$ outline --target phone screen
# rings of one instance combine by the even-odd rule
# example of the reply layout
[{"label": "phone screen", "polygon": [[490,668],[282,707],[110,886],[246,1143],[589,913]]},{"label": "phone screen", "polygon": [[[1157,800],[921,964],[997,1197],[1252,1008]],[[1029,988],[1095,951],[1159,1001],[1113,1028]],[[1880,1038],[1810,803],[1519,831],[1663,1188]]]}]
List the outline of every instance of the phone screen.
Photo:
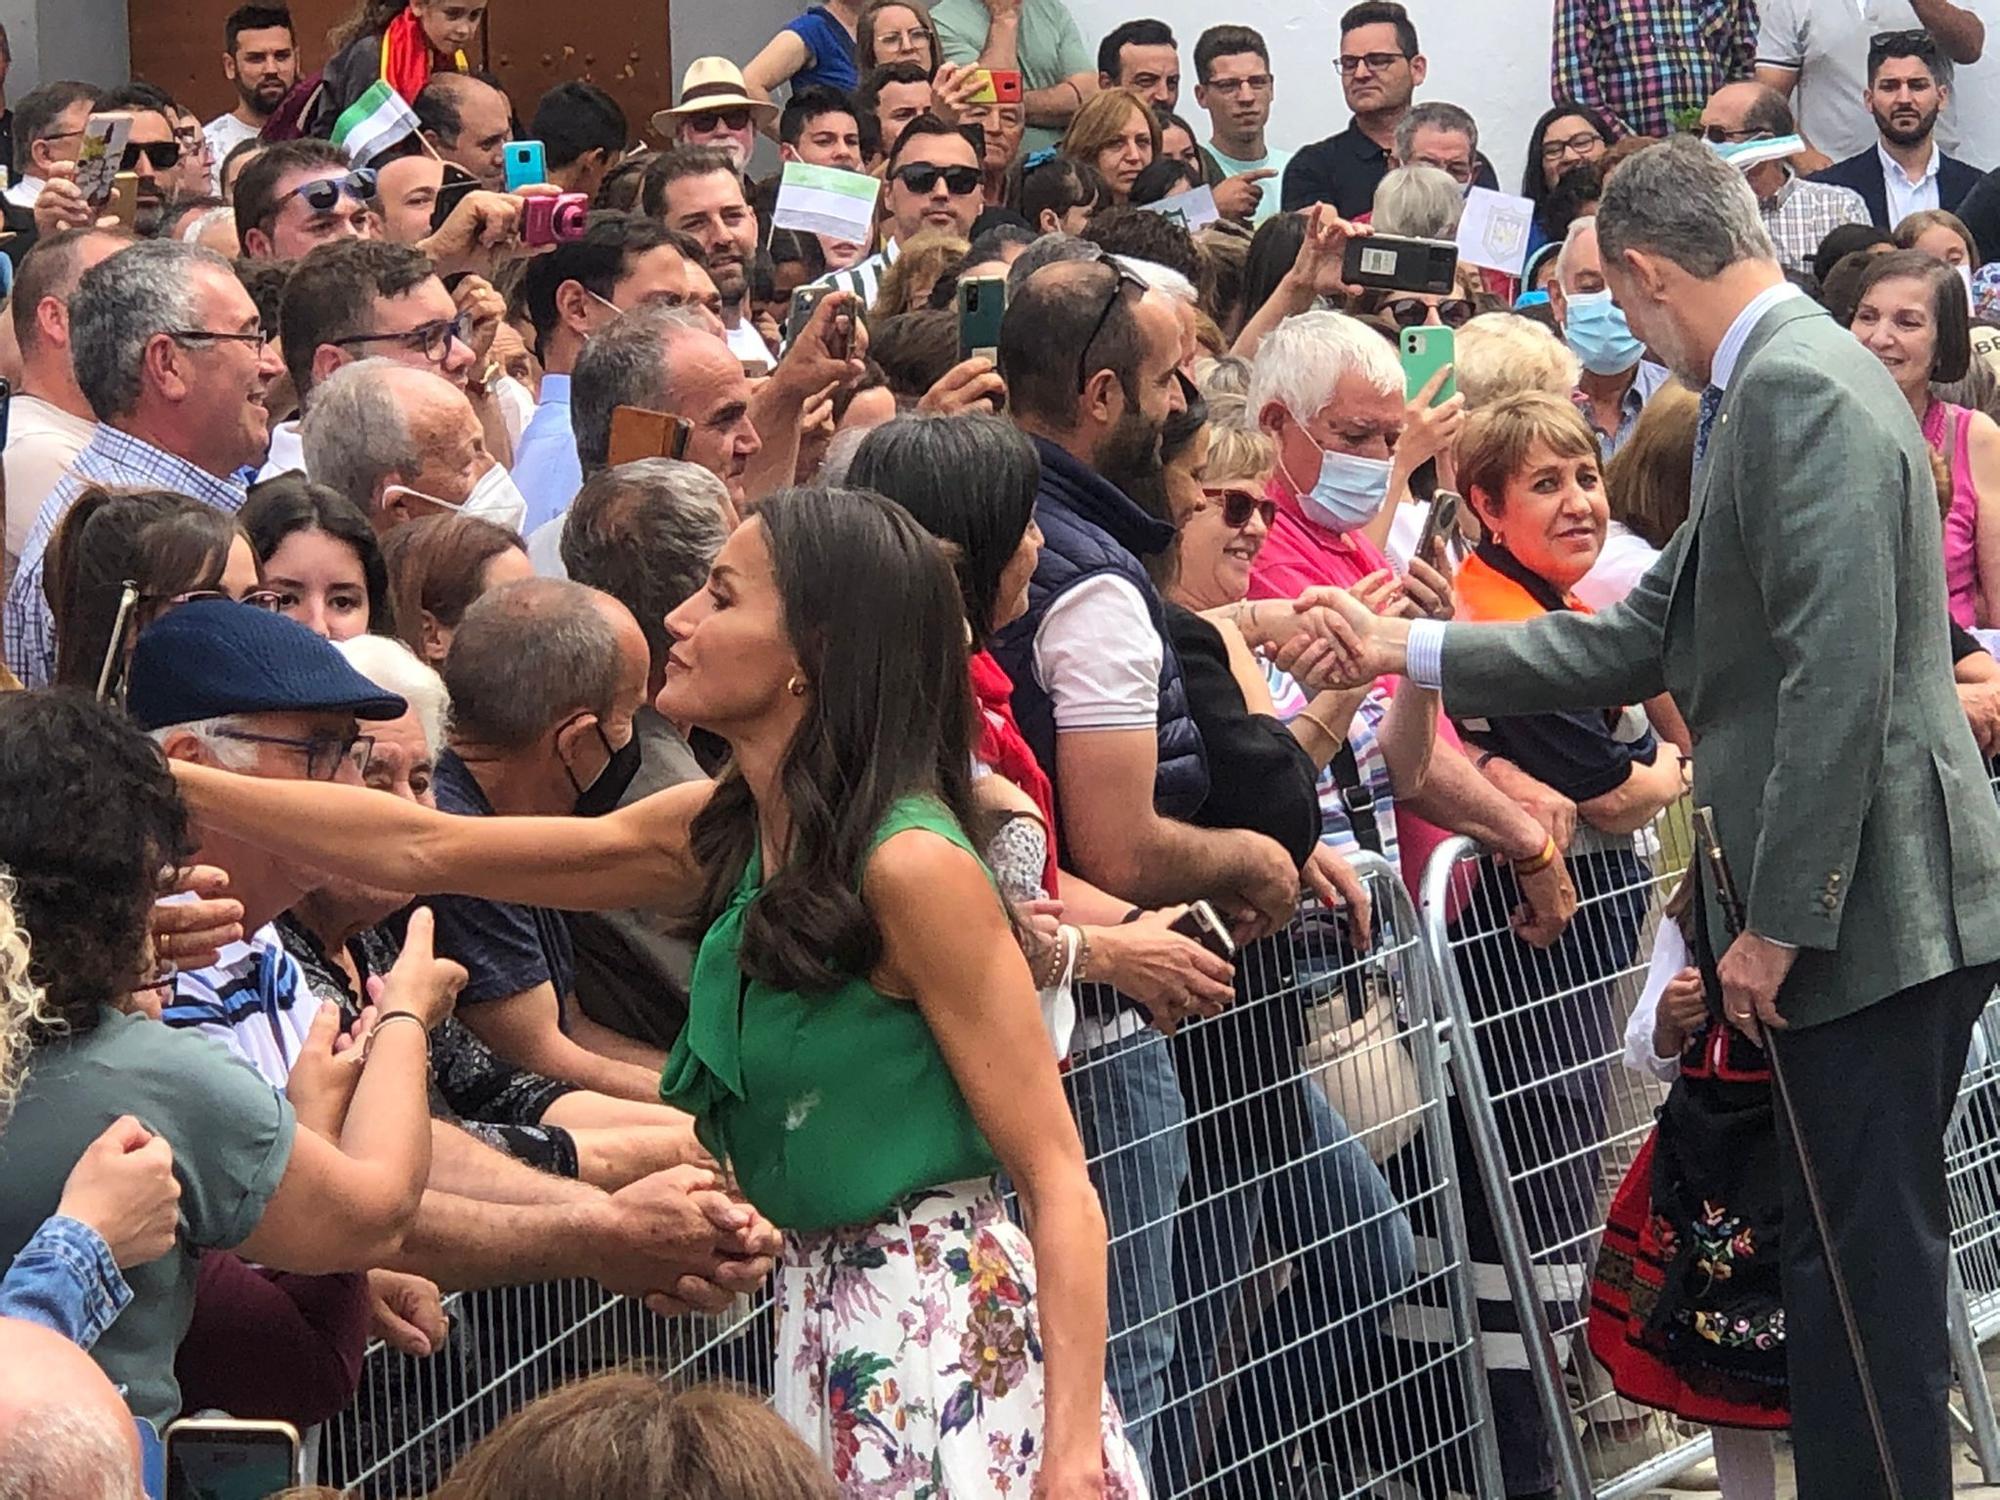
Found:
[{"label": "phone screen", "polygon": [[445,175],[436,197],[430,226],[433,233],[439,231],[463,198],[478,187],[477,179],[457,168],[447,165]]},{"label": "phone screen", "polygon": [[221,1428],[205,1431],[170,1432],[167,1448],[167,1500],[262,1500],[295,1485],[296,1450],[291,1436],[280,1431]]}]

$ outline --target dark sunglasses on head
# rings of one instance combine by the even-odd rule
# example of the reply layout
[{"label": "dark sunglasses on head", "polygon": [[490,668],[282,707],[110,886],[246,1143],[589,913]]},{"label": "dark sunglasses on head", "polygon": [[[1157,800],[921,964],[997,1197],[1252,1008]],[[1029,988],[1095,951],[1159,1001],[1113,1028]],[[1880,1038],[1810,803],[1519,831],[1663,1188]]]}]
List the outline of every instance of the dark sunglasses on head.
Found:
[{"label": "dark sunglasses on head", "polygon": [[[1384,311],[1399,329],[1418,327],[1427,323],[1430,305],[1415,297],[1404,297],[1391,300],[1384,304]],[[1456,329],[1470,321],[1475,312],[1473,302],[1462,298],[1443,299],[1435,306],[1439,319],[1444,326]]]},{"label": "dark sunglasses on head", "polygon": [[751,121],[751,113],[748,109],[737,108],[703,112],[687,116],[685,122],[687,126],[699,132],[708,132],[720,127],[733,131],[739,131],[749,128]]},{"label": "dark sunglasses on head", "polygon": [[894,175],[898,181],[915,193],[926,194],[931,193],[941,179],[952,196],[964,196],[978,190],[983,182],[980,168],[969,166],[940,166],[923,163],[910,163],[899,168]]},{"label": "dark sunglasses on head", "polygon": [[335,209],[343,194],[365,204],[375,196],[378,175],[372,168],[358,168],[341,176],[317,179],[299,185],[284,196],[301,198],[314,213],[325,213]]},{"label": "dark sunglasses on head", "polygon": [[1730,129],[1715,123],[1702,128],[1701,135],[1712,144],[1740,144],[1755,140],[1770,138],[1771,131],[1754,128]]},{"label": "dark sunglasses on head", "polygon": [[1202,492],[1206,500],[1220,505],[1224,522],[1229,528],[1240,530],[1248,525],[1253,514],[1261,518],[1267,529],[1273,524],[1277,507],[1274,501],[1242,490],[1219,488],[1204,488]]},{"label": "dark sunglasses on head", "polygon": [[121,160],[121,171],[135,171],[143,155],[154,171],[170,170],[180,163],[183,148],[178,140],[143,143],[127,142]]}]

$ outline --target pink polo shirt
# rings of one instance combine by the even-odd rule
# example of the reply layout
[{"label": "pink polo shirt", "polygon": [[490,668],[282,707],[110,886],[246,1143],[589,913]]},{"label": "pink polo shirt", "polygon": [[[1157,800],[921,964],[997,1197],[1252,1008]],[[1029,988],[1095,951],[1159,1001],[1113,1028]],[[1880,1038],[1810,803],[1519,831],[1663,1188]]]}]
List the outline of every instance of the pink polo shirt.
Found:
[{"label": "pink polo shirt", "polygon": [[[1251,599],[1294,599],[1307,588],[1328,585],[1349,588],[1371,573],[1394,565],[1362,532],[1334,533],[1307,519],[1288,481],[1274,472],[1265,492],[1277,507],[1266,541],[1252,569],[1248,592]],[[1452,834],[1419,816],[1399,800],[1395,811],[1403,877],[1413,896],[1420,897],[1423,870],[1434,850]],[[1461,751],[1463,746],[1448,718],[1440,710],[1437,727],[1439,741]],[[1394,692],[1393,679],[1383,684]]]}]

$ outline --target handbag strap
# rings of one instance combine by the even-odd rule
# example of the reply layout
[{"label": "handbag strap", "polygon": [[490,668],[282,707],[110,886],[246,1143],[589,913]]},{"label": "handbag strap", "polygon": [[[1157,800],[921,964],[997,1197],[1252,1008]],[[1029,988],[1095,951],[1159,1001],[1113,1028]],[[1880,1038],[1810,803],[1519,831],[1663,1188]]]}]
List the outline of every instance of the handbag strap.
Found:
[{"label": "handbag strap", "polygon": [[1375,798],[1362,777],[1350,743],[1343,738],[1329,764],[1357,842],[1363,849],[1380,856],[1385,851],[1375,810]]}]

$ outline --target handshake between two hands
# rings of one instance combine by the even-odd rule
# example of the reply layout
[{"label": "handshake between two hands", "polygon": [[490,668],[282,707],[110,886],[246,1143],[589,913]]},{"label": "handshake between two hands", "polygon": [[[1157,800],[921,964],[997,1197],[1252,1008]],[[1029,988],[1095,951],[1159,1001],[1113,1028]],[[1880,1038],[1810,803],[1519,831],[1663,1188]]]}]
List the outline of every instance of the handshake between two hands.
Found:
[{"label": "handshake between two hands", "polygon": [[1441,572],[1420,560],[1414,560],[1402,578],[1385,569],[1365,576],[1351,590],[1332,586],[1309,587],[1292,601],[1262,601],[1246,608],[1240,619],[1250,645],[1309,692],[1361,688],[1381,677],[1403,672],[1409,620],[1416,619],[1450,620],[1454,607],[1451,583]]}]

